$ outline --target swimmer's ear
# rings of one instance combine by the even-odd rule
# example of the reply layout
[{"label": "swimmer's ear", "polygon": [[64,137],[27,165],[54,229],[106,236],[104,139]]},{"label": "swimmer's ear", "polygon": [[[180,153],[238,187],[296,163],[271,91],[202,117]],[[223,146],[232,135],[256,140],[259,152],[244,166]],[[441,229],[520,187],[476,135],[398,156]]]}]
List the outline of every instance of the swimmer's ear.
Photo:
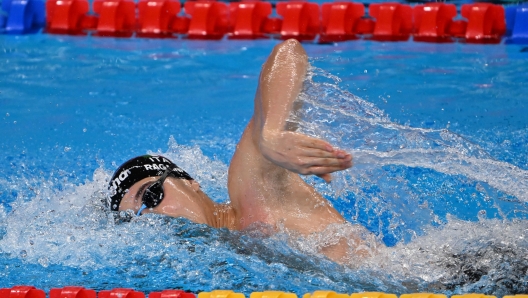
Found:
[{"label": "swimmer's ear", "polygon": [[323,181],[324,179],[326,183],[330,183],[332,179],[332,177],[330,173],[325,173],[327,174],[318,174],[317,176],[323,179]]}]

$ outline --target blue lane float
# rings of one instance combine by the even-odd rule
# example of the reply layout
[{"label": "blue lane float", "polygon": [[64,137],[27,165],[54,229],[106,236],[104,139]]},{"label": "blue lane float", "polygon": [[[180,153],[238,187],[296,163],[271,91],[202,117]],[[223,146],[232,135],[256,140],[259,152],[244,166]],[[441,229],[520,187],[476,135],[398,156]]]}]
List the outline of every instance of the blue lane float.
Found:
[{"label": "blue lane float", "polygon": [[2,2],[2,15],[0,18],[0,25],[4,32],[8,34],[18,34],[35,33],[44,27],[46,18],[45,17],[45,3],[41,0],[6,0]]},{"label": "blue lane float", "polygon": [[528,4],[523,4],[523,5],[507,7],[506,10],[506,16],[507,36],[506,43],[521,44],[528,44]]}]

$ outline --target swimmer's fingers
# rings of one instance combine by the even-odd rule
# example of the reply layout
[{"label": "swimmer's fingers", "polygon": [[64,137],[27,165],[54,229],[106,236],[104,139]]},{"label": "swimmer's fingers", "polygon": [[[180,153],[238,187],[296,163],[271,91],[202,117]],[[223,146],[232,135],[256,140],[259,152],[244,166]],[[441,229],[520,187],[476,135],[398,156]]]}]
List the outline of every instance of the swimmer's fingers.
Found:
[{"label": "swimmer's fingers", "polygon": [[322,140],[307,136],[303,135],[299,135],[298,144],[299,146],[323,151],[332,153],[336,150],[327,142]]},{"label": "swimmer's fingers", "polygon": [[323,179],[328,183],[330,183],[332,179],[331,173],[339,171],[344,170],[352,166],[352,159],[345,160],[331,159],[318,159],[310,162],[317,165],[309,166],[304,163],[304,168],[298,173],[308,175],[315,175]]},{"label": "swimmer's fingers", "polygon": [[329,173],[325,174],[321,174],[315,175],[323,179],[324,180],[326,181],[324,182],[330,183],[332,180],[332,175]]},{"label": "swimmer's fingers", "polygon": [[[329,183],[332,181],[332,177],[331,173],[341,170],[343,170],[343,169],[336,167],[332,168],[322,167],[316,167],[311,169],[314,173],[315,171],[315,175],[321,178],[326,182]],[[316,173],[319,172],[323,172],[319,174]]]},{"label": "swimmer's fingers", "polygon": [[303,136],[298,139],[298,146],[304,149],[303,151],[304,155],[308,156],[317,157],[334,157],[342,159],[349,158],[350,154],[343,150],[340,150],[335,148],[327,142],[322,140],[302,135],[299,136]]},{"label": "swimmer's fingers", "polygon": [[[328,142],[294,132],[286,132],[264,131],[259,142],[259,148],[264,157],[275,164],[296,173],[307,175],[322,175],[336,171],[345,169],[351,166],[351,155],[341,150],[333,148]],[[317,168],[316,172],[311,168]]]},{"label": "swimmer's fingers", "polygon": [[335,149],[331,152],[324,150],[309,148],[303,148],[302,150],[302,154],[303,156],[323,158],[330,158],[345,159],[349,159],[351,158],[351,154],[350,154],[345,151],[337,149]]},{"label": "swimmer's fingers", "polygon": [[314,172],[313,174],[325,180],[325,182],[330,183],[332,179],[332,177],[331,173],[339,171],[344,169],[338,167],[314,167],[310,169],[313,173]]},{"label": "swimmer's fingers", "polygon": [[[338,170],[342,170],[348,168],[352,166],[352,156],[348,154],[347,158],[332,158],[334,157],[326,158],[301,158],[301,162],[306,168],[310,169],[314,167],[321,168],[327,168],[329,169],[338,168]],[[310,173],[313,174],[321,174],[318,172],[316,173]]]},{"label": "swimmer's fingers", "polygon": [[316,175],[318,176],[328,174],[339,171],[343,170],[350,167],[343,167],[339,166],[329,167],[316,166],[314,167],[309,168],[310,174]]},{"label": "swimmer's fingers", "polygon": [[[289,135],[295,139],[295,160],[296,168],[295,172],[306,175],[322,175],[333,172],[346,169],[352,167],[352,155],[342,150],[332,147],[328,142],[301,134],[293,133]],[[324,176],[323,179],[328,181],[332,178]]]}]

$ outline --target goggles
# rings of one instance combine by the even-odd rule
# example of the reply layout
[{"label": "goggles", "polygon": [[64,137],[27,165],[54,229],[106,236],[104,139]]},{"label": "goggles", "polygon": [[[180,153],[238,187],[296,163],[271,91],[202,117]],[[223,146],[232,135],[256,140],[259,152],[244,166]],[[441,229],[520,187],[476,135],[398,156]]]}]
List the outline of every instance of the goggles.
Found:
[{"label": "goggles", "polygon": [[142,205],[138,212],[137,212],[136,216],[140,216],[143,210],[147,208],[153,208],[157,206],[161,203],[164,198],[164,193],[163,184],[167,177],[172,176],[170,177],[180,178],[174,174],[172,168],[167,168],[160,178],[146,189],[143,194],[142,199]]}]

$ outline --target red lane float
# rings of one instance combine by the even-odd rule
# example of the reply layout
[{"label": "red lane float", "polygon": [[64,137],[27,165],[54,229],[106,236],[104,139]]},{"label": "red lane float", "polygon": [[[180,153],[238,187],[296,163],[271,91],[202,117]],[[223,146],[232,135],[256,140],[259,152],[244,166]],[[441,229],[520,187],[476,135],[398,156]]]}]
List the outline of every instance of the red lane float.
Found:
[{"label": "red lane float", "polygon": [[186,13],[191,16],[188,30],[187,37],[191,39],[220,39],[227,33],[229,24],[228,15],[228,8],[225,3],[212,0],[199,0],[197,1],[186,1],[184,8]]},{"label": "red lane float", "polygon": [[322,31],[319,38],[319,43],[333,42],[357,39],[356,32],[356,25],[365,14],[364,6],[360,3],[346,2],[336,2],[332,3],[322,3]]},{"label": "red lane float", "polygon": [[369,6],[369,14],[372,18],[376,19],[371,39],[383,41],[401,41],[408,40],[413,30],[413,15],[411,6],[393,2],[395,3],[374,3]]},{"label": "red lane float", "polygon": [[140,0],[138,3],[138,23],[139,27],[137,32],[137,36],[144,37],[171,37],[174,31],[173,27],[176,22],[177,16],[181,9],[181,5],[179,1],[175,0]]},{"label": "red lane float", "polygon": [[92,27],[92,19],[87,16],[89,9],[89,4],[87,0],[50,0],[46,1],[47,19],[45,31],[50,33],[59,34],[70,34],[72,35],[85,34],[84,30],[87,28]]},{"label": "red lane float", "polygon": [[276,4],[276,12],[283,18],[280,33],[282,39],[294,38],[300,41],[309,41],[314,39],[319,34],[320,30],[319,8],[318,4],[301,1],[292,1],[288,2],[280,2]]},{"label": "red lane float", "polygon": [[[455,4],[431,3],[416,5],[413,9],[408,5],[397,3],[374,3],[369,6],[369,16],[365,16],[365,8],[362,3],[345,2],[323,3],[320,12],[318,4],[297,0],[276,3],[276,11],[280,18],[271,17],[272,9],[271,3],[257,0],[245,0],[228,4],[213,0],[186,1],[184,9],[187,16],[178,16],[181,10],[180,0],[139,0],[137,7],[138,14],[136,20],[136,6],[133,0],[94,0],[93,7],[94,14],[89,14],[89,0],[48,0],[46,4],[47,15],[46,32],[64,34],[85,34],[89,31],[95,31],[95,35],[131,37],[136,31],[138,36],[157,37],[170,37],[174,34],[187,34],[187,38],[212,39],[221,39],[226,33],[230,39],[245,38],[261,38],[275,36],[283,39],[292,38],[302,41],[312,41],[319,35],[319,43],[333,42],[354,39],[359,35],[366,35],[367,39],[390,41],[406,40],[413,34],[415,41],[444,42],[452,41],[453,37],[462,38],[468,42],[481,43],[498,43],[506,30],[505,13],[503,6],[486,3],[479,3],[462,5],[461,14],[466,20],[456,19],[456,8]],[[517,27],[521,28],[525,21],[520,17]]]},{"label": "red lane float", "polygon": [[266,28],[266,24],[269,20],[268,16],[272,13],[272,7],[271,3],[257,1],[245,0],[241,2],[233,2],[229,4],[230,20],[230,28],[228,37],[231,39],[248,39],[261,38],[265,37],[265,33],[272,33],[274,29]]},{"label": "red lane float", "polygon": [[0,289],[0,297],[3,298],[46,298],[46,296],[45,292],[32,286],[15,286],[11,288],[6,288]]},{"label": "red lane float", "polygon": [[148,296],[148,298],[196,298],[196,296],[192,293],[188,293],[184,291],[180,290],[165,290],[161,292],[151,292]]},{"label": "red lane float", "polygon": [[83,287],[71,286],[67,286],[69,287],[59,288],[54,288],[50,290],[49,295],[50,298],[96,298],[96,293],[95,291],[90,289],[86,289]]},{"label": "red lane float", "polygon": [[505,13],[503,6],[486,3],[476,3],[474,4],[468,4],[462,5],[461,12],[462,16],[468,20],[464,36],[467,42],[480,43],[499,43],[506,30]]},{"label": "red lane float", "polygon": [[143,292],[139,292],[132,289],[126,288],[114,288],[116,289],[108,290],[103,290],[99,292],[98,293],[97,297],[100,298],[145,298],[145,294]]},{"label": "red lane float", "polygon": [[414,35],[414,40],[418,41],[437,42],[449,42],[453,41],[449,30],[454,17],[456,17],[457,13],[456,7],[454,4],[434,3],[429,3],[421,5],[417,5],[413,8],[413,12],[416,31]]},{"label": "red lane float", "polygon": [[282,26],[282,19],[280,18],[276,18],[268,17],[265,21],[263,27],[263,31],[268,34],[279,36]]},{"label": "red lane float", "polygon": [[111,36],[128,37],[132,36],[136,28],[135,3],[130,0],[95,0],[93,3],[93,9],[95,13],[99,15],[96,28],[96,36]]},{"label": "red lane float", "polygon": [[359,19],[356,23],[355,30],[356,34],[363,35],[369,34],[370,35],[374,32],[375,22],[372,18],[364,18],[366,17]]}]

